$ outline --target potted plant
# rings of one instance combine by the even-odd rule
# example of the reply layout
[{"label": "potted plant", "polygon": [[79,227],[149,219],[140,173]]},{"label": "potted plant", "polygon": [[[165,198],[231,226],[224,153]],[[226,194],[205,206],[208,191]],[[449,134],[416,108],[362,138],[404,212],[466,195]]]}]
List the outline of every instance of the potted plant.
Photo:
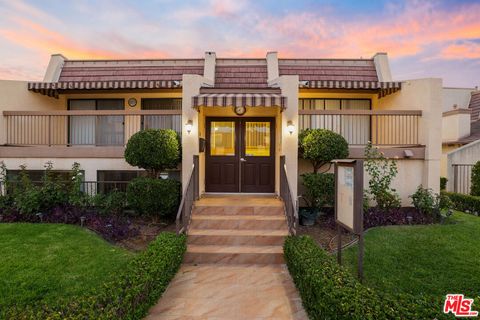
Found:
[{"label": "potted plant", "polygon": [[327,173],[330,169],[331,161],[335,159],[342,159],[348,157],[348,143],[341,135],[332,131],[324,129],[308,129],[301,132],[299,136],[299,153],[303,159],[310,161],[313,169],[313,173],[306,173],[302,175],[305,192],[302,196],[306,203],[307,207],[300,210],[300,223],[303,225],[313,225],[320,212],[325,206],[334,204],[334,175],[331,173]]}]

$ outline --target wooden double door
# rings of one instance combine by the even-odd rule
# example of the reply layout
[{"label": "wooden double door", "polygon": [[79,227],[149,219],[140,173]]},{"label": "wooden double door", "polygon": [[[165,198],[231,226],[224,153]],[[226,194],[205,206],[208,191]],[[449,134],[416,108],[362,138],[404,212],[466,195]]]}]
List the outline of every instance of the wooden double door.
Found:
[{"label": "wooden double door", "polygon": [[257,193],[273,193],[275,189],[275,118],[206,118],[206,150],[205,186],[206,192],[234,192]]}]

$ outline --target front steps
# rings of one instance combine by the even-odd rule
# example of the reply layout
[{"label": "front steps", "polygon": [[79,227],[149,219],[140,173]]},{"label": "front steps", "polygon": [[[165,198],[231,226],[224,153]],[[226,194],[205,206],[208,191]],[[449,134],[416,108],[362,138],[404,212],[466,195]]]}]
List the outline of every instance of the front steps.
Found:
[{"label": "front steps", "polygon": [[283,202],[273,197],[233,196],[227,197],[203,198],[196,202],[192,215],[192,219],[188,230],[187,251],[184,259],[185,263],[199,264],[210,263],[235,264],[284,264],[283,253],[283,246],[284,238],[289,234],[284,213]]}]

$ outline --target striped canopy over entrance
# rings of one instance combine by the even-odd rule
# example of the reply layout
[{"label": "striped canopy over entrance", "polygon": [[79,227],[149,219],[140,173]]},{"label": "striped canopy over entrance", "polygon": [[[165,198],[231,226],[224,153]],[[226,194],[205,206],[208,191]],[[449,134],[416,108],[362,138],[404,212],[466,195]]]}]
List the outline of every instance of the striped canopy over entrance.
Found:
[{"label": "striped canopy over entrance", "polygon": [[207,94],[201,94],[193,97],[193,107],[197,108],[201,106],[212,107],[237,107],[241,106],[246,107],[280,107],[283,111],[286,107],[286,97],[279,94],[269,93],[211,93]]}]

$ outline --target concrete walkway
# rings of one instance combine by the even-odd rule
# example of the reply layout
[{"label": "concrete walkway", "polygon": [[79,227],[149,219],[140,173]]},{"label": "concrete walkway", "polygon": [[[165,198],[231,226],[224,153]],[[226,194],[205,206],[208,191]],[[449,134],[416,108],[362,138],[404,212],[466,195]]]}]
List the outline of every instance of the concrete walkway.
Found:
[{"label": "concrete walkway", "polygon": [[303,309],[300,298],[285,265],[281,264],[267,265],[204,265],[183,265],[178,273],[167,289],[157,305],[152,308],[146,319],[152,320],[195,319],[227,320],[232,319],[258,320],[269,319],[309,319]]},{"label": "concrete walkway", "polygon": [[277,319],[307,319],[296,289],[284,263],[282,243],[288,234],[283,202],[275,197],[235,196],[219,197],[203,197],[195,203],[188,233],[187,248],[183,265],[156,306],[151,309],[147,319],[153,320],[190,319],[246,320]]}]

